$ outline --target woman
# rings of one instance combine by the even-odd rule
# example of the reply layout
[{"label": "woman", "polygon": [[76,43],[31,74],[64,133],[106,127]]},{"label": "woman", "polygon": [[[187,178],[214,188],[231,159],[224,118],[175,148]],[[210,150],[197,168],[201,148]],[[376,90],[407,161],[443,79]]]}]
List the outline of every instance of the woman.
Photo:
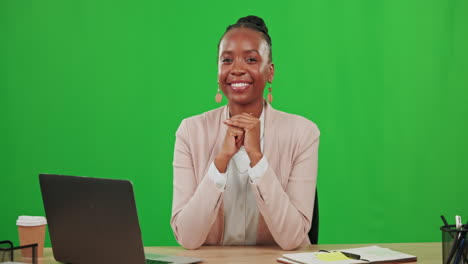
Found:
[{"label": "woman", "polygon": [[[177,240],[184,248],[195,249],[203,245],[258,245],[277,244],[285,250],[292,250],[303,244],[310,244],[307,234],[311,227],[316,181],[319,135],[319,131],[315,124],[305,118],[275,110],[263,98],[264,86],[274,80],[274,64],[272,63],[271,40],[266,26],[261,18],[254,16],[240,18],[236,24],[229,26],[220,41],[218,49],[218,93],[215,100],[220,101],[219,87],[230,102],[226,106],[183,120],[176,133],[174,160],[174,186],[171,225]],[[271,87],[269,97],[271,102]]]}]

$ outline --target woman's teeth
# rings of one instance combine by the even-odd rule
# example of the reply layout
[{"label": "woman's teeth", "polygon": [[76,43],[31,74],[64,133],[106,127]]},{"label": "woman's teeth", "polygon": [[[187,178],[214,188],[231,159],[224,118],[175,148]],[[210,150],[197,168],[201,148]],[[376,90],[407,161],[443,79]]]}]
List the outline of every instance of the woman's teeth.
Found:
[{"label": "woman's teeth", "polygon": [[234,88],[243,88],[248,86],[250,84],[248,83],[233,83],[230,85]]}]

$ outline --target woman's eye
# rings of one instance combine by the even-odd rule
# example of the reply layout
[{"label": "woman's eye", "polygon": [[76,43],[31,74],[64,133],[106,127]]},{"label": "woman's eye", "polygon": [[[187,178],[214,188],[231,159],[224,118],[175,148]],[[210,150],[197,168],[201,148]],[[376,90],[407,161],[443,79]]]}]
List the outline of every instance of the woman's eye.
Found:
[{"label": "woman's eye", "polygon": [[224,58],[220,61],[223,63],[228,63],[232,62],[232,59],[228,58]]},{"label": "woman's eye", "polygon": [[248,57],[247,62],[252,63],[258,61],[254,58],[249,58]]}]

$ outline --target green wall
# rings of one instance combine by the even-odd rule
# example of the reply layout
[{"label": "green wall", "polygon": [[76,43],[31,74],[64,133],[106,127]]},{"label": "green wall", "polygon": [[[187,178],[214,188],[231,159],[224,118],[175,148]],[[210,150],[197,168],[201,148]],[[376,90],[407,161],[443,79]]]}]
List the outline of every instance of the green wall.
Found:
[{"label": "green wall", "polygon": [[318,183],[320,199],[320,243],[358,243],[441,241],[439,214],[445,214],[451,223],[456,213],[468,220],[468,102],[468,0],[409,0],[237,1],[106,1],[36,0],[32,1],[0,0],[0,201],[0,239],[17,240],[15,221],[19,214],[44,215],[38,182],[38,173],[52,173],[133,180],[145,245],[176,245],[170,226],[172,191],[172,163],[175,132],[181,119],[218,107],[214,101],[217,85],[216,46],[225,28],[240,16],[255,14],[264,18],[271,31],[276,74],[273,86],[275,108],[304,116],[316,122],[321,130]]}]

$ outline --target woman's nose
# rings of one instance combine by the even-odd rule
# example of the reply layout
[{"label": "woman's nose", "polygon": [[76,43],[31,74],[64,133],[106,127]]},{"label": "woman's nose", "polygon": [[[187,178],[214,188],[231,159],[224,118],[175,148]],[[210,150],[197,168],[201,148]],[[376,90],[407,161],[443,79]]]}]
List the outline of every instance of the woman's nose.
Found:
[{"label": "woman's nose", "polygon": [[246,73],[245,69],[242,64],[242,62],[240,62],[237,60],[235,60],[232,66],[231,73],[231,74],[236,75],[241,75]]}]

